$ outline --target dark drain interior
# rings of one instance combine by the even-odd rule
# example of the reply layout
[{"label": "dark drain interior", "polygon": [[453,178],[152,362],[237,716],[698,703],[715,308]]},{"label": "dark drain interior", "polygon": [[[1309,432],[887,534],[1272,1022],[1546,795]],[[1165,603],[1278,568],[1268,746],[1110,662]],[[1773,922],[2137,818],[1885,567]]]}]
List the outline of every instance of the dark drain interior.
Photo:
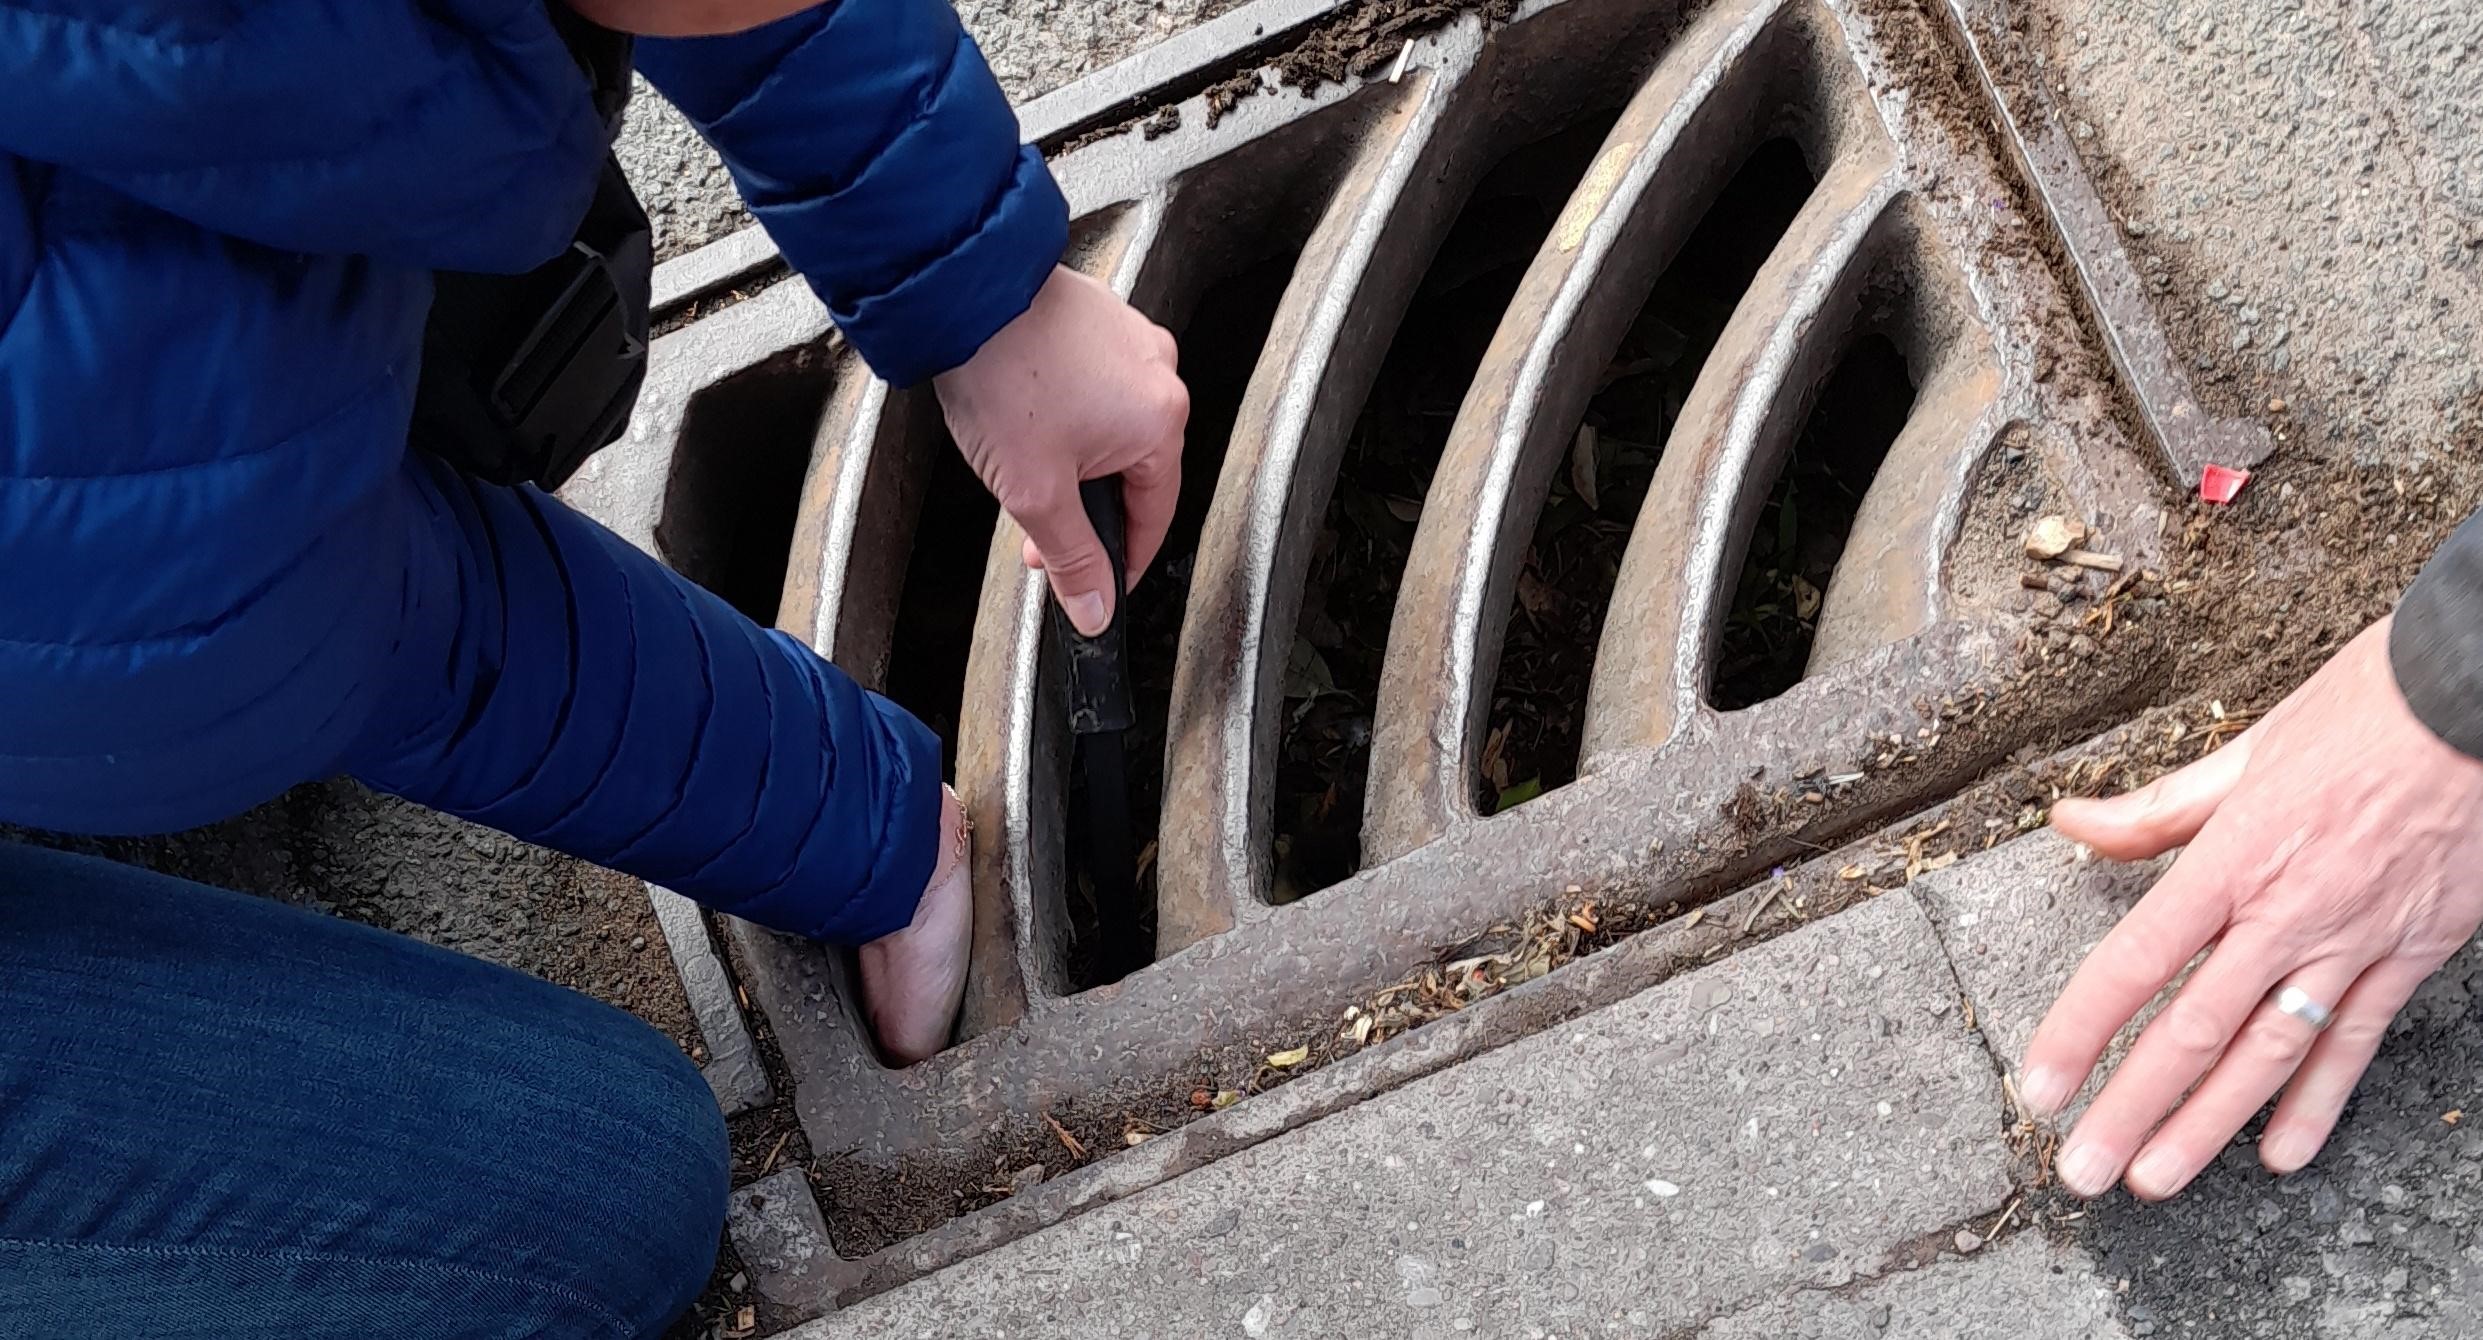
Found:
[{"label": "dark drain interior", "polygon": [[1275,854],[1271,901],[1288,902],[1338,883],[1362,868],[1361,837],[1374,711],[1392,620],[1422,505],[1469,384],[1530,263],[1600,147],[1617,113],[1607,110],[1507,155],[1478,185],[1449,231],[1406,310],[1345,450],[1309,568],[1300,621],[1287,665],[1273,813]]},{"label": "dark drain interior", "polygon": [[1917,389],[1903,354],[1887,336],[1873,332],[1858,339],[1821,390],[1787,464],[1776,481],[1754,528],[1718,652],[1709,701],[1721,711],[1748,707],[1780,695],[1805,677],[1824,599],[1864,495],[1913,408]]},{"label": "dark drain interior", "polygon": [[[1134,841],[1139,849],[1138,891],[1142,916],[1137,942],[1152,946],[1156,937],[1156,841],[1161,822],[1167,726],[1179,640],[1197,550],[1245,392],[1295,266],[1298,253],[1289,250],[1257,262],[1206,290],[1179,332],[1183,374],[1190,391],[1192,410],[1185,441],[1180,505],[1162,553],[1128,603],[1128,644],[1137,722],[1126,742]],[[1072,991],[1106,984],[1099,909],[1088,872],[1085,779],[1073,768],[1068,785],[1066,845],[1070,875],[1067,904],[1071,933],[1067,964]]]},{"label": "dark drain interior", "polygon": [[662,556],[676,571],[719,596],[764,627],[776,621],[817,425],[834,381],[827,369],[836,352],[824,342],[787,352],[725,380],[696,397],[685,416],[655,538]]},{"label": "dark drain interior", "polygon": [[1494,687],[1491,723],[1480,758],[1478,804],[1486,815],[1512,807],[1576,779],[1587,695],[1601,632],[1636,516],[1690,390],[1745,291],[1817,184],[1800,148],[1788,138],[1763,143],[1726,185],[1657,283],[1603,376],[1566,469],[1557,472],[1519,577]]},{"label": "dark drain interior", "polygon": [[944,773],[954,776],[965,680],[987,561],[999,516],[998,504],[969,467],[944,430],[934,435],[928,451],[927,474],[889,648],[885,693],[928,725],[942,739]]}]

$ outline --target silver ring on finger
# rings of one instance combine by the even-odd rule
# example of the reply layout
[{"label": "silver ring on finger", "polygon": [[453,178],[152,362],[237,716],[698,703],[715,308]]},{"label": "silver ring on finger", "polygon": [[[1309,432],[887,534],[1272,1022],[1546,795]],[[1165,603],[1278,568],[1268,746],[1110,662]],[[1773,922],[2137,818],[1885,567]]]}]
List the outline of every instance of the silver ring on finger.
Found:
[{"label": "silver ring on finger", "polygon": [[2275,995],[2274,1006],[2278,1012],[2292,1017],[2306,1024],[2315,1032],[2324,1031],[2334,1021],[2331,1007],[2318,1001],[2298,986],[2285,985]]}]

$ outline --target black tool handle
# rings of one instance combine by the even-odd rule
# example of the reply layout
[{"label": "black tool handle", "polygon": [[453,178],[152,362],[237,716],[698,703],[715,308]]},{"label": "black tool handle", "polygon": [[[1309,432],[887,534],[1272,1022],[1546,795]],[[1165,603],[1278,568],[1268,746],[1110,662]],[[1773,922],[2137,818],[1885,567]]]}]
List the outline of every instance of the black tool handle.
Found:
[{"label": "black tool handle", "polygon": [[1080,736],[1128,730],[1135,722],[1126,658],[1126,520],[1119,477],[1082,482],[1080,490],[1086,513],[1106,552],[1111,567],[1114,596],[1110,623],[1102,633],[1092,638],[1079,633],[1057,606],[1053,614],[1069,672],[1071,732]]}]

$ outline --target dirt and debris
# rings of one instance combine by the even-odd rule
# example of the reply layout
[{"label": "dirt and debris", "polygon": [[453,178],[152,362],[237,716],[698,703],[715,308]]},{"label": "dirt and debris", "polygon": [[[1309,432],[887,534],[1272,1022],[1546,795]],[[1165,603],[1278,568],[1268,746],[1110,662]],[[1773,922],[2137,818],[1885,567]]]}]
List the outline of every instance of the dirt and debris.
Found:
[{"label": "dirt and debris", "polygon": [[1535,979],[1656,924],[1657,912],[1644,906],[1580,899],[1534,910],[1523,921],[1499,924],[1478,936],[1441,952],[1444,960],[1378,992],[1362,1003],[1347,1008],[1332,1040],[1341,1055],[1372,1046]]},{"label": "dirt and debris", "polygon": [[1496,28],[1516,14],[1518,0],[1361,0],[1344,14],[1312,29],[1300,43],[1270,64],[1281,85],[1311,93],[1322,87],[1373,74],[1395,61],[1413,39],[1472,14],[1479,14],[1487,28]]},{"label": "dirt and debris", "polygon": [[732,287],[702,294],[660,314],[651,322],[650,339],[660,338],[684,328],[706,317],[746,301],[796,277],[790,266],[779,258],[745,277]]},{"label": "dirt and debris", "polygon": [[[1308,96],[1327,86],[1377,74],[1401,60],[1414,40],[1474,13],[1488,26],[1496,27],[1515,15],[1518,0],[1360,0],[1344,12],[1309,28],[1291,46],[1210,83],[1202,92],[1206,126],[1212,130],[1237,106],[1251,98],[1290,87]],[[1180,125],[1177,105],[1140,106],[1122,119],[1083,132],[1063,142],[1056,152],[1064,154],[1139,129],[1150,141]],[[1168,112],[1173,118],[1169,125],[1160,124]]]}]

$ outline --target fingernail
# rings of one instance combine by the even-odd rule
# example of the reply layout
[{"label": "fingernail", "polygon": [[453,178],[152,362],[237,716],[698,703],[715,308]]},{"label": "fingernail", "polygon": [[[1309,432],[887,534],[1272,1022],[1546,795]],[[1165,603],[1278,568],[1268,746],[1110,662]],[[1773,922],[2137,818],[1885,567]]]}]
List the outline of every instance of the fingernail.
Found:
[{"label": "fingernail", "polygon": [[1098,636],[1108,628],[1107,604],[1099,593],[1089,592],[1068,596],[1063,602],[1065,610],[1074,626],[1083,634],[1090,637]]},{"label": "fingernail", "polygon": [[2133,1190],[2144,1196],[2158,1198],[2169,1196],[2180,1189],[2188,1179],[2188,1167],[2176,1151],[2168,1149],[2152,1149],[2141,1155],[2131,1168],[2129,1177]]},{"label": "fingernail", "polygon": [[2062,1072],[2047,1067],[2038,1067],[2024,1072],[2020,1086],[2020,1097],[2032,1117],[2047,1117],[2057,1114],[2070,1098],[2073,1086],[2069,1077]]},{"label": "fingernail", "polygon": [[2070,1192],[2081,1197],[2094,1197],[2102,1194],[2111,1184],[2115,1170],[2114,1162],[2099,1148],[2088,1144],[2073,1144],[2061,1153],[2056,1164],[2061,1181]]},{"label": "fingernail", "polygon": [[2297,1171],[2308,1163],[2317,1152],[2316,1144],[2308,1134],[2297,1130],[2287,1129],[2269,1133],[2263,1140],[2261,1149],[2262,1161],[2270,1170],[2281,1175]]}]

